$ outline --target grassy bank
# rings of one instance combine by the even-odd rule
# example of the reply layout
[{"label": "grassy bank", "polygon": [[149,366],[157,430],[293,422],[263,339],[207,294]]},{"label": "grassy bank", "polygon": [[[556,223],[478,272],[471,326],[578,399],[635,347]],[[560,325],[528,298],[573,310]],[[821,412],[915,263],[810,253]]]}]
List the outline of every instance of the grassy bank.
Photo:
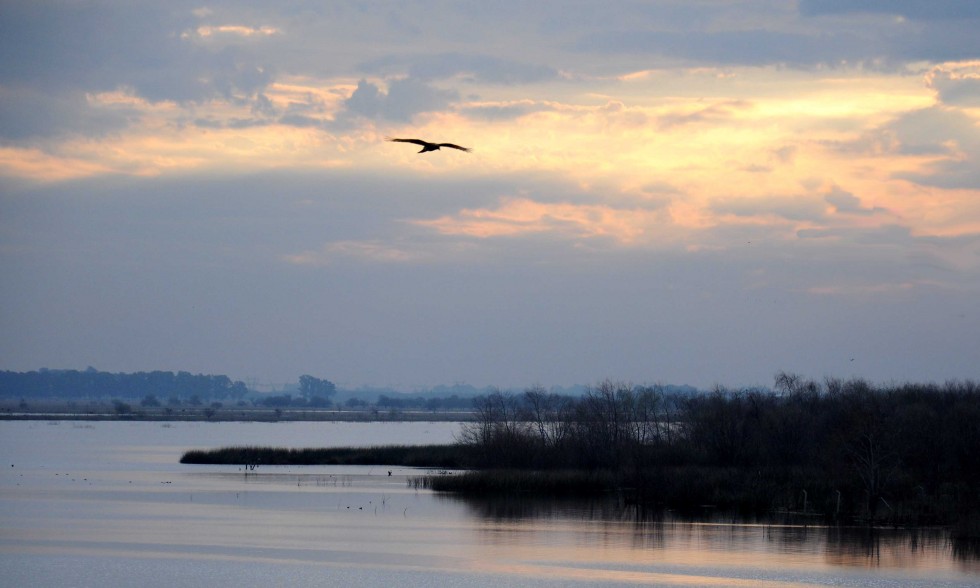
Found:
[{"label": "grassy bank", "polygon": [[468,449],[457,445],[402,446],[391,445],[363,448],[342,447],[338,448],[284,448],[245,446],[228,447],[210,450],[192,450],[185,453],[179,461],[184,464],[207,464],[255,466],[264,465],[381,465],[454,469],[464,467],[471,461],[467,459]]},{"label": "grassy bank", "polygon": [[809,478],[809,501],[802,490],[808,486],[801,474],[781,475],[732,468],[693,466],[670,466],[646,471],[620,472],[604,469],[589,470],[583,469],[541,470],[515,469],[482,469],[447,475],[429,475],[422,485],[433,490],[475,495],[503,495],[532,494],[540,496],[583,497],[613,495],[625,502],[649,507],[688,510],[709,507],[755,514],[779,511],[817,516],[833,517],[836,513],[826,499],[829,491]]},{"label": "grassy bank", "polygon": [[[836,485],[821,475],[818,469],[769,469],[682,465],[627,471],[579,468],[494,468],[483,465],[484,456],[469,446],[454,444],[450,445],[315,448],[286,448],[243,446],[188,451],[179,460],[185,464],[239,465],[250,468],[277,465],[374,465],[465,470],[457,473],[422,475],[412,481],[416,487],[471,496],[494,497],[584,498],[609,497],[647,508],[696,512],[709,508],[749,515],[779,515],[835,523],[871,522],[861,516],[861,502],[867,498],[860,487]],[[910,527],[950,523],[957,539],[977,540],[980,535],[980,517],[957,511],[958,502],[943,504],[923,495],[918,499],[892,500],[878,516],[875,523]]]},{"label": "grassy bank", "polygon": [[975,463],[980,447],[980,387],[972,382],[876,387],[862,381],[827,380],[823,385],[780,373],[776,382],[778,393],[765,390],[724,390],[681,398],[665,396],[662,389],[604,381],[575,400],[532,389],[519,398],[498,392],[475,400],[476,419],[462,424],[457,446],[314,450],[224,449],[213,455],[187,455],[184,463],[281,464],[389,464],[469,470],[463,473],[420,480],[428,488],[474,495],[594,496],[609,493],[643,507],[681,509],[719,508],[744,514],[774,513],[833,521],[906,526],[955,525],[957,536],[967,538],[978,536],[980,472]]},{"label": "grassy bank", "polygon": [[610,471],[556,470],[474,470],[461,473],[422,476],[419,486],[437,491],[486,496],[507,495],[530,495],[538,497],[588,497],[606,495],[616,492],[618,487],[616,478]]}]

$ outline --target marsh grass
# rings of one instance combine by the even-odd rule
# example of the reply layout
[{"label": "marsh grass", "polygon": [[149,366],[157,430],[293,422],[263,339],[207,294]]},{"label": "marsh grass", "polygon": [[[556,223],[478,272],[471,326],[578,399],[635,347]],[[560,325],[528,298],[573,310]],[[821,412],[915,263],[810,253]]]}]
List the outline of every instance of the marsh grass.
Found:
[{"label": "marsh grass", "polygon": [[468,471],[460,475],[426,477],[418,483],[434,490],[489,495],[593,496],[608,492],[641,507],[680,509],[726,508],[743,514],[770,513],[809,520],[818,517],[841,524],[914,526],[957,525],[956,536],[968,538],[980,535],[972,514],[978,511],[980,480],[975,460],[980,448],[976,423],[980,421],[980,388],[971,382],[874,388],[866,382],[829,380],[823,385],[783,373],[777,376],[777,391],[717,389],[709,394],[670,399],[660,390],[604,381],[575,401],[531,389],[521,399],[498,392],[475,400],[477,419],[463,425],[456,444],[439,446],[308,449],[237,447],[185,454],[183,463],[243,464],[253,470],[257,465],[399,465]]},{"label": "marsh grass", "polygon": [[442,492],[455,492],[470,495],[520,495],[525,494],[539,497],[546,496],[570,496],[581,497],[607,495],[616,491],[618,486],[616,477],[612,472],[603,470],[592,471],[578,470],[474,470],[453,474],[442,474],[421,477],[416,486]]},{"label": "marsh grass", "polygon": [[346,447],[332,448],[284,448],[249,446],[237,446],[208,450],[192,450],[185,453],[179,461],[184,464],[206,464],[255,466],[260,465],[383,465],[453,469],[467,466],[469,449],[456,445],[437,445],[415,446],[388,445],[363,448]]},{"label": "marsh grass", "polygon": [[763,472],[750,472],[742,469],[704,466],[671,466],[644,471],[627,473],[604,469],[480,469],[451,474],[437,474],[418,477],[414,482],[414,487],[470,495],[512,496],[526,494],[551,497],[579,497],[614,496],[627,504],[691,511],[699,511],[707,507],[757,514],[778,511],[816,516],[826,513],[827,502],[818,499],[828,492],[814,485],[809,486],[812,499],[808,506],[803,505],[800,489],[807,487],[802,477],[769,475]]},{"label": "marsh grass", "polygon": [[[820,469],[744,468],[689,464],[619,470],[595,468],[515,468],[486,466],[486,457],[471,445],[451,444],[447,445],[317,448],[288,448],[237,446],[185,452],[180,461],[185,464],[241,465],[249,469],[272,465],[383,465],[465,471],[418,476],[409,480],[413,487],[466,495],[503,496],[579,497],[614,496],[625,502],[647,507],[674,509],[693,512],[709,508],[733,510],[745,514],[782,513],[788,516],[821,517],[829,522],[843,522],[845,514],[857,512],[864,496],[860,487],[835,484],[820,475]],[[893,511],[877,521],[902,526],[941,524],[946,521],[959,521],[954,534],[967,539],[978,537],[980,526],[975,517],[954,517],[955,504],[927,516],[921,507],[906,502],[892,501]],[[843,499],[838,503],[838,491]]]}]

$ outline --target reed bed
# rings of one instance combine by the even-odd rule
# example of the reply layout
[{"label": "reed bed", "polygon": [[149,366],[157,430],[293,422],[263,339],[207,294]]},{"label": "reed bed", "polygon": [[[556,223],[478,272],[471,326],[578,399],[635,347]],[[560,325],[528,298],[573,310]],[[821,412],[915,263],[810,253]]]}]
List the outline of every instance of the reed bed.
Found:
[{"label": "reed bed", "polygon": [[532,495],[537,497],[550,496],[570,496],[581,497],[605,495],[615,492],[618,486],[616,478],[612,472],[601,470],[595,471],[573,470],[474,470],[452,474],[443,474],[420,477],[415,486],[442,492],[455,492],[471,495]]},{"label": "reed bed", "polygon": [[430,445],[422,446],[388,445],[363,448],[346,447],[332,448],[286,448],[247,446],[237,446],[206,450],[189,450],[181,458],[179,463],[188,464],[244,465],[250,467],[262,465],[383,465],[453,469],[466,467],[468,449],[457,445]]}]

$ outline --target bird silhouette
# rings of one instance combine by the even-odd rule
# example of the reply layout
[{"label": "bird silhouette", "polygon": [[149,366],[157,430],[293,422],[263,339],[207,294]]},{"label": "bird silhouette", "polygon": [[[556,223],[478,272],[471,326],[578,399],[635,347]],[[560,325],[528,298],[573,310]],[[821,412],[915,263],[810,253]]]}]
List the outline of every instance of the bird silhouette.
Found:
[{"label": "bird silhouette", "polygon": [[452,148],[466,152],[470,152],[472,149],[449,143],[433,143],[418,139],[398,138],[386,137],[386,141],[393,142],[400,142],[417,144],[423,147],[418,153],[422,153],[439,150],[442,147]]}]

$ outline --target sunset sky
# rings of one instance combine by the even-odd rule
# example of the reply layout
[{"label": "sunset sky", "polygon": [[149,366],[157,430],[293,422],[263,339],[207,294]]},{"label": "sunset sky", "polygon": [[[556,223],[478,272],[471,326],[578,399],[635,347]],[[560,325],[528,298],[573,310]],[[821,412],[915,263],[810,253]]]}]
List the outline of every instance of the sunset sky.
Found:
[{"label": "sunset sky", "polygon": [[[676,0],[624,2],[285,1],[281,2],[0,1],[0,370],[51,368],[216,373],[269,388],[311,374],[347,387],[388,386],[407,391],[453,383],[512,388],[593,383],[603,379],[709,387],[770,385],[782,369],[810,377],[860,377],[881,383],[980,378],[980,34],[980,3],[973,0]],[[418,154],[415,145],[385,142],[386,135],[452,142],[474,149]]]}]

